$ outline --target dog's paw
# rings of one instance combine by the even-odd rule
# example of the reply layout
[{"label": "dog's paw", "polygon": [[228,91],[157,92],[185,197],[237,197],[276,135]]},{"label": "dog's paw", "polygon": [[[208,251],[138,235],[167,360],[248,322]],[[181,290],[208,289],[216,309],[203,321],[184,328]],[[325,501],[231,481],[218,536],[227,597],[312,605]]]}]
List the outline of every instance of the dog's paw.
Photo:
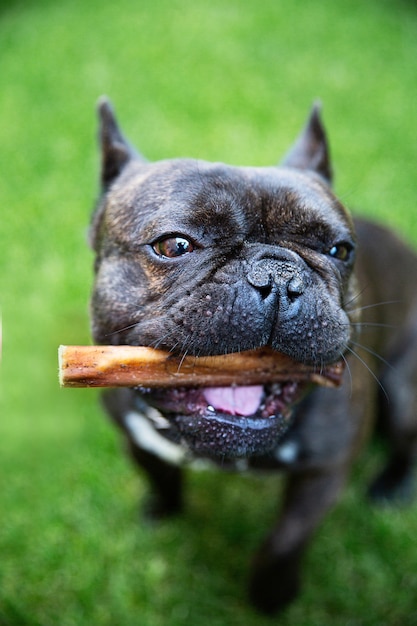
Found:
[{"label": "dog's paw", "polygon": [[249,582],[249,597],[252,604],[258,611],[268,615],[273,615],[283,610],[296,599],[300,590],[300,583],[298,571],[298,564],[294,563],[294,559],[286,557],[279,560],[257,565],[253,570],[251,578]]}]

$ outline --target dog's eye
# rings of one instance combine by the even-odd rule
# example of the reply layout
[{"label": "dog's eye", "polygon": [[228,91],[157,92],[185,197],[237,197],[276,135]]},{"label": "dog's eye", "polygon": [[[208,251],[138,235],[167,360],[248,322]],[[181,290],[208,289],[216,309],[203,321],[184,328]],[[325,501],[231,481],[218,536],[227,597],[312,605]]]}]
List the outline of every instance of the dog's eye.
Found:
[{"label": "dog's eye", "polygon": [[342,242],[337,244],[336,244],[331,247],[328,253],[331,257],[345,262],[349,260],[351,256],[353,250],[353,246],[348,242]]},{"label": "dog's eye", "polygon": [[154,251],[160,256],[168,258],[175,258],[191,252],[194,250],[193,244],[187,239],[181,236],[172,236],[160,240],[154,243],[153,246]]}]

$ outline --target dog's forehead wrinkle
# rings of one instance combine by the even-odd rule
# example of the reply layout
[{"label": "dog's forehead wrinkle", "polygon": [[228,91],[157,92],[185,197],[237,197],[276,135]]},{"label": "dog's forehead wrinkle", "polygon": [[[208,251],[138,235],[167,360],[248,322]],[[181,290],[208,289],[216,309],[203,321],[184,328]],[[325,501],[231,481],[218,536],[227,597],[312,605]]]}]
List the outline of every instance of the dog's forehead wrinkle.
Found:
[{"label": "dog's forehead wrinkle", "polygon": [[[136,163],[130,164],[112,187],[109,193],[106,212],[113,231],[118,231],[118,239],[124,240],[124,233],[149,232],[149,236],[172,232],[182,232],[203,238],[218,230],[219,224],[228,225],[223,231],[232,232],[238,241],[250,235],[264,239],[281,227],[289,223],[305,228],[313,213],[317,216],[317,233],[320,233],[320,223],[328,224],[329,208],[334,211],[336,229],[341,221],[348,231],[350,227],[343,207],[338,203],[330,190],[319,177],[307,173],[279,167],[239,167],[188,159],[174,159],[148,164]],[[321,220],[322,214],[327,216],[327,220]],[[184,206],[189,208],[184,217]]]},{"label": "dog's forehead wrinkle", "polygon": [[291,215],[293,219],[295,211],[301,211],[309,217],[312,212],[322,217],[322,222],[326,223],[329,219],[329,213],[334,215],[335,220],[344,225],[348,230],[353,231],[353,223],[349,213],[319,176],[309,172],[308,173],[285,168],[260,168],[255,171],[264,182],[267,191],[271,202],[271,207],[275,206],[282,210],[292,211]]}]

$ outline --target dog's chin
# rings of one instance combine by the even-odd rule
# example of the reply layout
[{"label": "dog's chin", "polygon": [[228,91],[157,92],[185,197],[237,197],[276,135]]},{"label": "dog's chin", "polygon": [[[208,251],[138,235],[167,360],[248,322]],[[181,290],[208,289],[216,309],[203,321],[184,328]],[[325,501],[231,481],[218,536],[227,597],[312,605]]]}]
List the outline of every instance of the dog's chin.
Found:
[{"label": "dog's chin", "polygon": [[141,388],[136,390],[142,400],[159,411],[169,423],[169,429],[165,429],[165,434],[178,443],[183,443],[197,455],[215,458],[246,458],[266,455],[275,449],[279,441],[290,425],[293,406],[306,394],[308,383],[288,381],[269,385],[240,387],[155,389]]}]

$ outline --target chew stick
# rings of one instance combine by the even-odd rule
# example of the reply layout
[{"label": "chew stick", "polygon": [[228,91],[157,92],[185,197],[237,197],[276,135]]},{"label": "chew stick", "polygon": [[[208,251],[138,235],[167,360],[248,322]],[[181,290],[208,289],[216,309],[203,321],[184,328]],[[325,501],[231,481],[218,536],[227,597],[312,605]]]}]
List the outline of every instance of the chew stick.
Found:
[{"label": "chew stick", "polygon": [[267,348],[219,356],[203,357],[176,357],[166,352],[146,347],[120,346],[68,346],[62,345],[59,349],[59,379],[62,387],[191,387],[211,387],[237,385],[251,385],[288,380],[299,381],[308,381],[320,385],[334,387],[340,385],[344,365],[340,362],[319,371],[313,367],[301,364],[287,356]]}]

